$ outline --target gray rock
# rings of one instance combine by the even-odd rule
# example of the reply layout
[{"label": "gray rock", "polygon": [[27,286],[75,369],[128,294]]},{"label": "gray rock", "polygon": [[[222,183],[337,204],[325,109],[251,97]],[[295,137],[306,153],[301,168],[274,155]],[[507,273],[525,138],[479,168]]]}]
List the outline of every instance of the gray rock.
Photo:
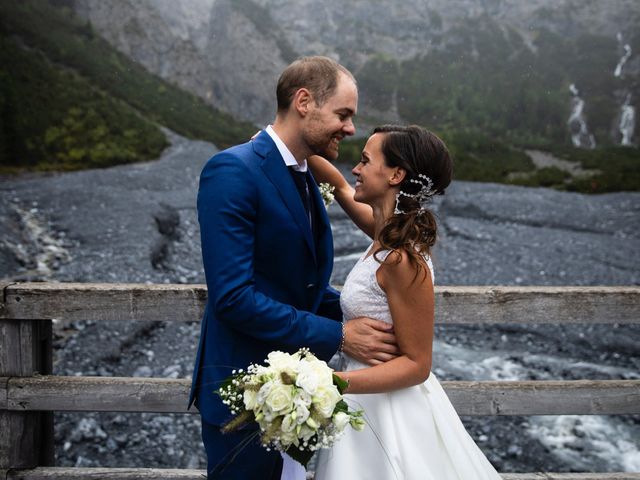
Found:
[{"label": "gray rock", "polygon": [[152,377],[153,373],[152,369],[150,367],[146,366],[139,366],[134,372],[132,376],[135,377]]}]

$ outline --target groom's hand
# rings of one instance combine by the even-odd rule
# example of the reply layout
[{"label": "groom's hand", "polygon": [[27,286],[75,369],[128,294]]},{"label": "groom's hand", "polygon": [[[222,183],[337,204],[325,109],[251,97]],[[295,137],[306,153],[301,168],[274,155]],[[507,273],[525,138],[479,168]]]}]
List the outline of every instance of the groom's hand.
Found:
[{"label": "groom's hand", "polygon": [[397,345],[395,336],[393,332],[393,326],[385,322],[366,317],[359,317],[348,321],[345,326],[345,339],[343,351],[351,357],[363,363],[370,365],[375,365],[383,363],[392,359],[399,355],[399,351]]}]

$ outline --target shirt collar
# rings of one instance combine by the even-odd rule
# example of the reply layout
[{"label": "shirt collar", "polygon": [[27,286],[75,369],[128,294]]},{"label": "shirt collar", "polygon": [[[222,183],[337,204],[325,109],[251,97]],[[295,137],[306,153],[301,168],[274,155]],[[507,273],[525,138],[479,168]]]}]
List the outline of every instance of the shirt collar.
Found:
[{"label": "shirt collar", "polygon": [[273,140],[287,167],[291,166],[294,170],[303,172],[307,172],[307,163],[306,159],[303,160],[302,165],[298,164],[298,163],[290,151],[285,144],[276,133],[273,129],[272,125],[268,125],[265,129],[267,133]]}]

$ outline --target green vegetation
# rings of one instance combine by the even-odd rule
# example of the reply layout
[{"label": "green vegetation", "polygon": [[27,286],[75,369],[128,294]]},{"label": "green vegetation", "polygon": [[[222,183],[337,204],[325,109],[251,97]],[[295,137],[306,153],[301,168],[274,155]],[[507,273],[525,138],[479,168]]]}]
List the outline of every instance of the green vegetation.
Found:
[{"label": "green vegetation", "polygon": [[[570,147],[545,146],[543,149],[560,158],[572,162],[578,162],[584,170],[595,171],[593,175],[579,175],[573,176],[568,172],[555,167],[536,168],[526,153],[503,142],[469,131],[458,131],[447,130],[438,133],[448,146],[454,160],[454,178],[458,180],[493,182],[535,187],[539,186],[585,193],[602,193],[620,191],[640,191],[640,148],[611,146],[589,150]],[[346,140],[341,143],[339,161],[351,165],[356,165],[367,138]]]},{"label": "green vegetation", "polygon": [[550,187],[558,189],[565,189],[567,181],[570,179],[571,175],[567,172],[556,167],[544,167],[525,176],[513,178],[509,182],[517,185],[528,186],[535,186]]},{"label": "green vegetation", "polygon": [[[496,182],[505,183],[509,181],[509,174],[515,172],[531,172],[535,169],[533,163],[524,152],[512,149],[505,143],[490,139],[480,134],[468,132],[444,131],[438,133],[447,145],[454,160],[454,178],[459,180]],[[352,165],[359,161],[361,152],[366,142],[365,138],[342,141],[340,148],[340,161]]]},{"label": "green vegetation", "polygon": [[93,32],[89,24],[78,20],[69,9],[53,8],[46,0],[26,0],[18,2],[0,2],[0,36],[3,40],[3,65],[12,65],[0,75],[2,94],[0,101],[0,160],[4,166],[54,169],[84,168],[154,158],[165,143],[158,141],[160,133],[150,122],[163,125],[187,137],[208,140],[223,148],[246,140],[256,129],[252,125],[235,121],[228,115],[215,110],[194,95],[187,93],[149,73],[142,67],[118,52]]},{"label": "green vegetation", "polygon": [[[483,18],[473,24],[460,27],[449,35],[460,39],[458,43],[433,51],[422,57],[403,62],[400,69],[403,82],[398,83],[398,107],[401,115],[408,121],[441,129],[474,130],[511,144],[564,143],[567,139],[565,126],[569,108],[568,77],[559,58],[550,58],[542,46],[536,55],[528,49],[517,34],[504,35],[491,19]],[[478,54],[470,55],[472,45]]]},{"label": "green vegetation", "polygon": [[357,164],[360,160],[362,151],[366,142],[367,138],[359,138],[353,139],[344,140],[340,143],[339,152],[339,162],[344,163],[349,165],[353,165]]},{"label": "green vegetation", "polygon": [[[464,22],[448,33],[439,47],[423,55],[399,63],[383,57],[374,57],[357,73],[363,101],[375,100],[375,107],[381,110],[389,109],[395,91],[398,111],[405,122],[418,124],[442,133],[456,159],[455,179],[512,183],[568,189],[594,193],[619,190],[640,190],[639,148],[614,148],[611,134],[622,100],[615,95],[623,89],[633,92],[634,99],[640,95],[634,76],[615,78],[612,73],[619,55],[616,39],[589,34],[569,39],[548,31],[528,32],[534,39],[535,53],[526,45],[518,32],[502,27],[488,16]],[[597,140],[598,147],[594,152],[572,148],[567,126],[571,105],[570,84],[575,82],[586,104],[585,112],[590,130]],[[556,168],[537,170],[522,150],[529,148],[551,151],[561,150],[564,157],[581,162],[587,167],[603,171],[593,178],[572,178]],[[633,49],[640,48],[640,35],[634,35],[630,40]]]},{"label": "green vegetation", "polygon": [[595,170],[601,172],[587,178],[576,178],[568,182],[566,189],[586,193],[600,193],[620,191],[640,191],[640,149],[636,148],[615,146],[589,150],[570,148],[559,148],[554,151],[554,155],[567,160],[580,162],[584,169]]},{"label": "green vegetation", "polygon": [[[542,186],[593,193],[640,189],[640,149],[612,146],[611,133],[621,101],[620,91],[631,91],[634,99],[640,97],[636,76],[614,78],[612,73],[619,55],[616,39],[590,35],[570,39],[546,31],[530,32],[536,53],[525,44],[519,32],[502,27],[489,17],[460,22],[457,28],[431,40],[438,48],[404,62],[376,52],[371,45],[357,54],[372,54],[357,72],[362,102],[375,113],[396,107],[404,122],[423,125],[440,133],[454,156],[456,179]],[[196,97],[154,76],[94,34],[90,24],[75,17],[69,7],[73,0],[25,0],[0,2],[0,60],[5,68],[0,71],[0,172],[28,169],[64,170],[104,166],[155,158],[167,144],[159,126],[163,125],[189,138],[209,140],[222,148],[247,140],[256,129],[214,109]],[[575,81],[586,104],[585,115],[600,147],[592,151],[572,148],[566,124],[570,108],[569,84]],[[262,34],[274,40],[286,62],[298,56],[267,10],[254,0],[233,0],[230,7],[248,18]],[[523,150],[529,148],[541,149],[600,173],[576,178],[554,167],[537,170]],[[340,160],[352,164],[359,160],[365,138],[342,142]],[[439,33],[443,23],[437,11],[429,12],[431,28]],[[336,47],[347,66],[356,53]],[[627,39],[634,51],[640,50],[640,32]],[[538,15],[559,14],[555,11],[539,10]],[[375,118],[360,119],[369,124],[379,123]],[[354,25],[355,34],[369,25]]]},{"label": "green vegetation", "polygon": [[38,53],[25,50],[8,39],[0,37],[0,63],[11,66],[11,73],[4,71],[0,74],[0,108],[2,119],[0,127],[0,164],[6,167],[5,171],[28,167],[44,170],[64,170],[110,166],[114,164],[140,161],[157,156],[167,144],[165,137],[157,126],[139,116],[131,107],[99,91],[83,78],[71,71],[61,69],[52,65]]},{"label": "green vegetation", "polygon": [[459,180],[478,181],[484,181],[504,183],[508,182],[509,174],[516,172],[528,172],[534,170],[534,165],[530,159],[524,152],[516,150],[504,143],[470,131],[445,131],[441,136],[448,146],[454,160],[454,178]]}]

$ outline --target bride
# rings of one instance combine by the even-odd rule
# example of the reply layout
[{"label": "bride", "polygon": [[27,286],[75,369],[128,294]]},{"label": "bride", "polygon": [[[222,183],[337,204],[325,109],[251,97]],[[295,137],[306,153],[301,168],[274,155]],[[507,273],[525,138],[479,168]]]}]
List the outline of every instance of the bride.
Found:
[{"label": "bride", "polygon": [[438,381],[431,371],[434,324],[434,277],[430,254],[436,239],[436,220],[428,205],[433,195],[442,194],[451,181],[452,163],[446,146],[435,134],[416,126],[384,126],[376,128],[364,147],[360,163],[352,171],[356,178],[355,190],[333,165],[318,156],[308,160],[318,182],[327,182],[334,186],[336,199],[358,226],[373,239],[373,243],[356,264],[346,279],[341,295],[341,305],[345,322],[363,315],[392,323],[401,354],[389,361],[372,366],[359,363],[344,352],[338,375],[349,383],[345,398],[351,407],[364,409],[367,426],[361,433],[348,428],[344,436],[330,449],[319,451],[315,480],[358,479],[387,480],[497,480],[501,478],[468,434]]}]

